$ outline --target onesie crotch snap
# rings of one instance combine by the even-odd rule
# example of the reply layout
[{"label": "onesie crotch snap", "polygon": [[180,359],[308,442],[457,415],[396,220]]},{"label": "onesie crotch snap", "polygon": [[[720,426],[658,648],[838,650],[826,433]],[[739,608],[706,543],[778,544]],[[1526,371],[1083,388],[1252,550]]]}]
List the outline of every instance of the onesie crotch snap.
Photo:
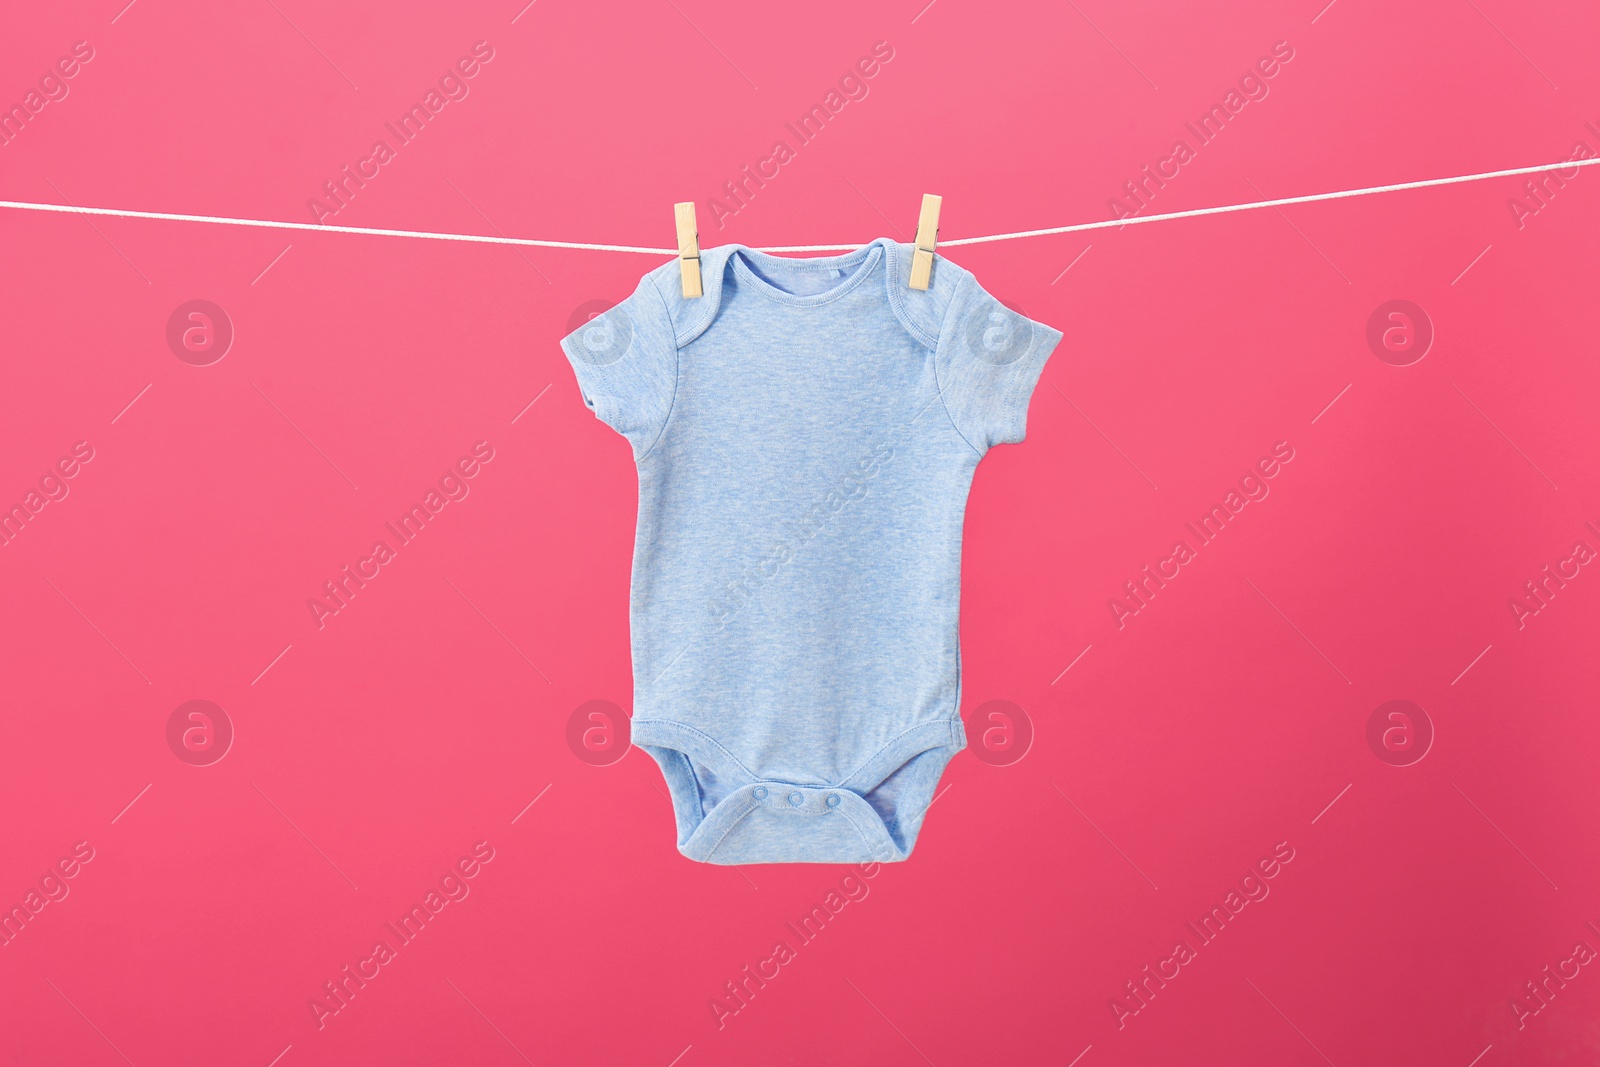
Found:
[{"label": "onesie crotch snap", "polygon": [[714,806],[680,849],[689,858],[724,864],[772,862],[778,855],[791,862],[889,862],[904,858],[881,817],[861,795],[837,786],[819,787],[779,782],[744,786]]}]

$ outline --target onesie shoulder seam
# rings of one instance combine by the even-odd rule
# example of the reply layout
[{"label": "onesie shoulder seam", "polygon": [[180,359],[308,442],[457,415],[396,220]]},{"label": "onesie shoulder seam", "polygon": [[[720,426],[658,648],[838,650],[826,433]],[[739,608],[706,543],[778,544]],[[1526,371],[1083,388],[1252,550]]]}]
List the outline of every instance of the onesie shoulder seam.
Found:
[{"label": "onesie shoulder seam", "polygon": [[672,349],[673,373],[673,388],[668,400],[667,408],[655,437],[650,444],[639,456],[637,462],[642,462],[652,453],[663,438],[668,424],[675,409],[681,371],[680,349],[670,306],[661,292],[653,272],[645,276],[651,281],[649,287],[660,303],[667,327],[667,339]]},{"label": "onesie shoulder seam", "polygon": [[899,245],[890,243],[885,265],[886,284],[891,308],[898,322],[913,339],[932,350],[937,350],[938,337],[929,335],[917,322],[907,306],[901,289],[899,261],[903,253]]},{"label": "onesie shoulder seam", "polygon": [[985,455],[984,451],[978,448],[961,428],[949,406],[940,375],[941,352],[940,342],[945,340],[952,310],[958,306],[958,296],[961,288],[973,276],[963,271],[964,276],[958,278],[955,292],[944,310],[940,330],[940,341],[936,341],[933,350],[933,364],[936,388],[943,409],[952,428],[957,435],[980,459]]},{"label": "onesie shoulder seam", "polygon": [[931,336],[911,312],[902,289],[909,277],[909,270],[902,276],[901,259],[906,253],[899,244],[888,243],[890,256],[886,269],[886,280],[889,302],[896,319],[911,338],[928,349],[932,358],[936,390],[950,426],[960,439],[980,458],[984,455],[963,432],[949,407],[939,372],[941,354],[940,343],[961,287],[971,276],[970,272],[944,257],[936,254],[931,286],[938,287],[942,275],[955,274],[954,290],[943,308],[936,331]]},{"label": "onesie shoulder seam", "polygon": [[[701,251],[700,265],[702,277],[702,295],[697,298],[683,298],[680,303],[684,310],[682,328],[677,318],[671,315],[672,302],[663,294],[662,299],[667,305],[674,338],[680,348],[691,343],[710,328],[719,310],[723,295],[724,274],[733,245],[723,245]],[[679,278],[678,260],[674,259],[653,272],[663,278]]]}]

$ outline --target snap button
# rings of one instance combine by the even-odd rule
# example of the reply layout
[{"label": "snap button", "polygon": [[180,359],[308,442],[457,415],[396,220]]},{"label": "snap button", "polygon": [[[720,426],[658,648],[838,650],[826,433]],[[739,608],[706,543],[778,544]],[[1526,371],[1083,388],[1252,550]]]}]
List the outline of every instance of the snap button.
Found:
[{"label": "snap button", "polygon": [[753,792],[754,797],[759,800],[765,799],[768,795],[768,791],[766,787],[762,786],[756,788]]},{"label": "snap button", "polygon": [[802,804],[804,799],[802,795],[798,792],[790,794],[789,801],[792,805],[798,806]]},{"label": "snap button", "polygon": [[837,807],[840,803],[840,799],[838,795],[834,794],[827,795],[826,802],[827,806],[832,807]]}]

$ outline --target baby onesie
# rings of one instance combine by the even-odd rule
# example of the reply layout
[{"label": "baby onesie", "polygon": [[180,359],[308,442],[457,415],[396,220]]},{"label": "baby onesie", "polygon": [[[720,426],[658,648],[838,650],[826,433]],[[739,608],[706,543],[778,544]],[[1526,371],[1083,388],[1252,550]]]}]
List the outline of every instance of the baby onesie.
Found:
[{"label": "baby onesie", "polygon": [[660,765],[671,798],[680,853],[716,864],[901,861],[910,855],[945,764],[967,744],[962,726],[958,616],[963,516],[974,468],[990,446],[1023,441],[1028,400],[1061,332],[1006,308],[959,265],[938,257],[929,290],[908,287],[912,246],[882,238],[841,256],[780,258],[733,243],[702,251],[703,297],[684,298],[676,258],[643,276],[632,296],[561,340],[587,407],[630,442],[640,485],[630,604],[634,702],[630,739]]}]

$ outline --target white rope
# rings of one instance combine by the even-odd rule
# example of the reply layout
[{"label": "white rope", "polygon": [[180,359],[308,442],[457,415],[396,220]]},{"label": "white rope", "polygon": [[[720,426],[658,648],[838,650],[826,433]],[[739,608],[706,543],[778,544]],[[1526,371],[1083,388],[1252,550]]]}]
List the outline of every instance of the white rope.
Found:
[{"label": "white rope", "polygon": [[1600,164],[1600,157],[1557,164],[1518,168],[1326,193],[1276,199],[1272,200],[1118,219],[1046,229],[942,241],[940,245],[970,245],[1002,240],[1082,231],[1167,220],[1249,210],[1439,186]]},{"label": "white rope", "polygon": [[[572,242],[452,233],[328,225],[187,214],[59,205],[55,204],[0,200],[0,208],[306,231],[331,232],[508,245],[677,256],[677,248]],[[939,241],[940,247],[960,246],[1092,230],[1401,191],[1589,166],[1600,164],[1600,157],[1557,163],[1371,187],[1158,214],[1142,215],[1049,228]],[[855,250],[859,244],[765,246],[756,250],[766,252],[838,252]]]},{"label": "white rope", "polygon": [[542,240],[378,228],[331,226],[314,223],[301,223],[186,214],[69,206],[15,201],[0,201],[0,208],[135,218],[281,229],[348,233],[378,236],[391,236],[510,245],[547,247],[585,250],[677,255],[677,249]]}]

